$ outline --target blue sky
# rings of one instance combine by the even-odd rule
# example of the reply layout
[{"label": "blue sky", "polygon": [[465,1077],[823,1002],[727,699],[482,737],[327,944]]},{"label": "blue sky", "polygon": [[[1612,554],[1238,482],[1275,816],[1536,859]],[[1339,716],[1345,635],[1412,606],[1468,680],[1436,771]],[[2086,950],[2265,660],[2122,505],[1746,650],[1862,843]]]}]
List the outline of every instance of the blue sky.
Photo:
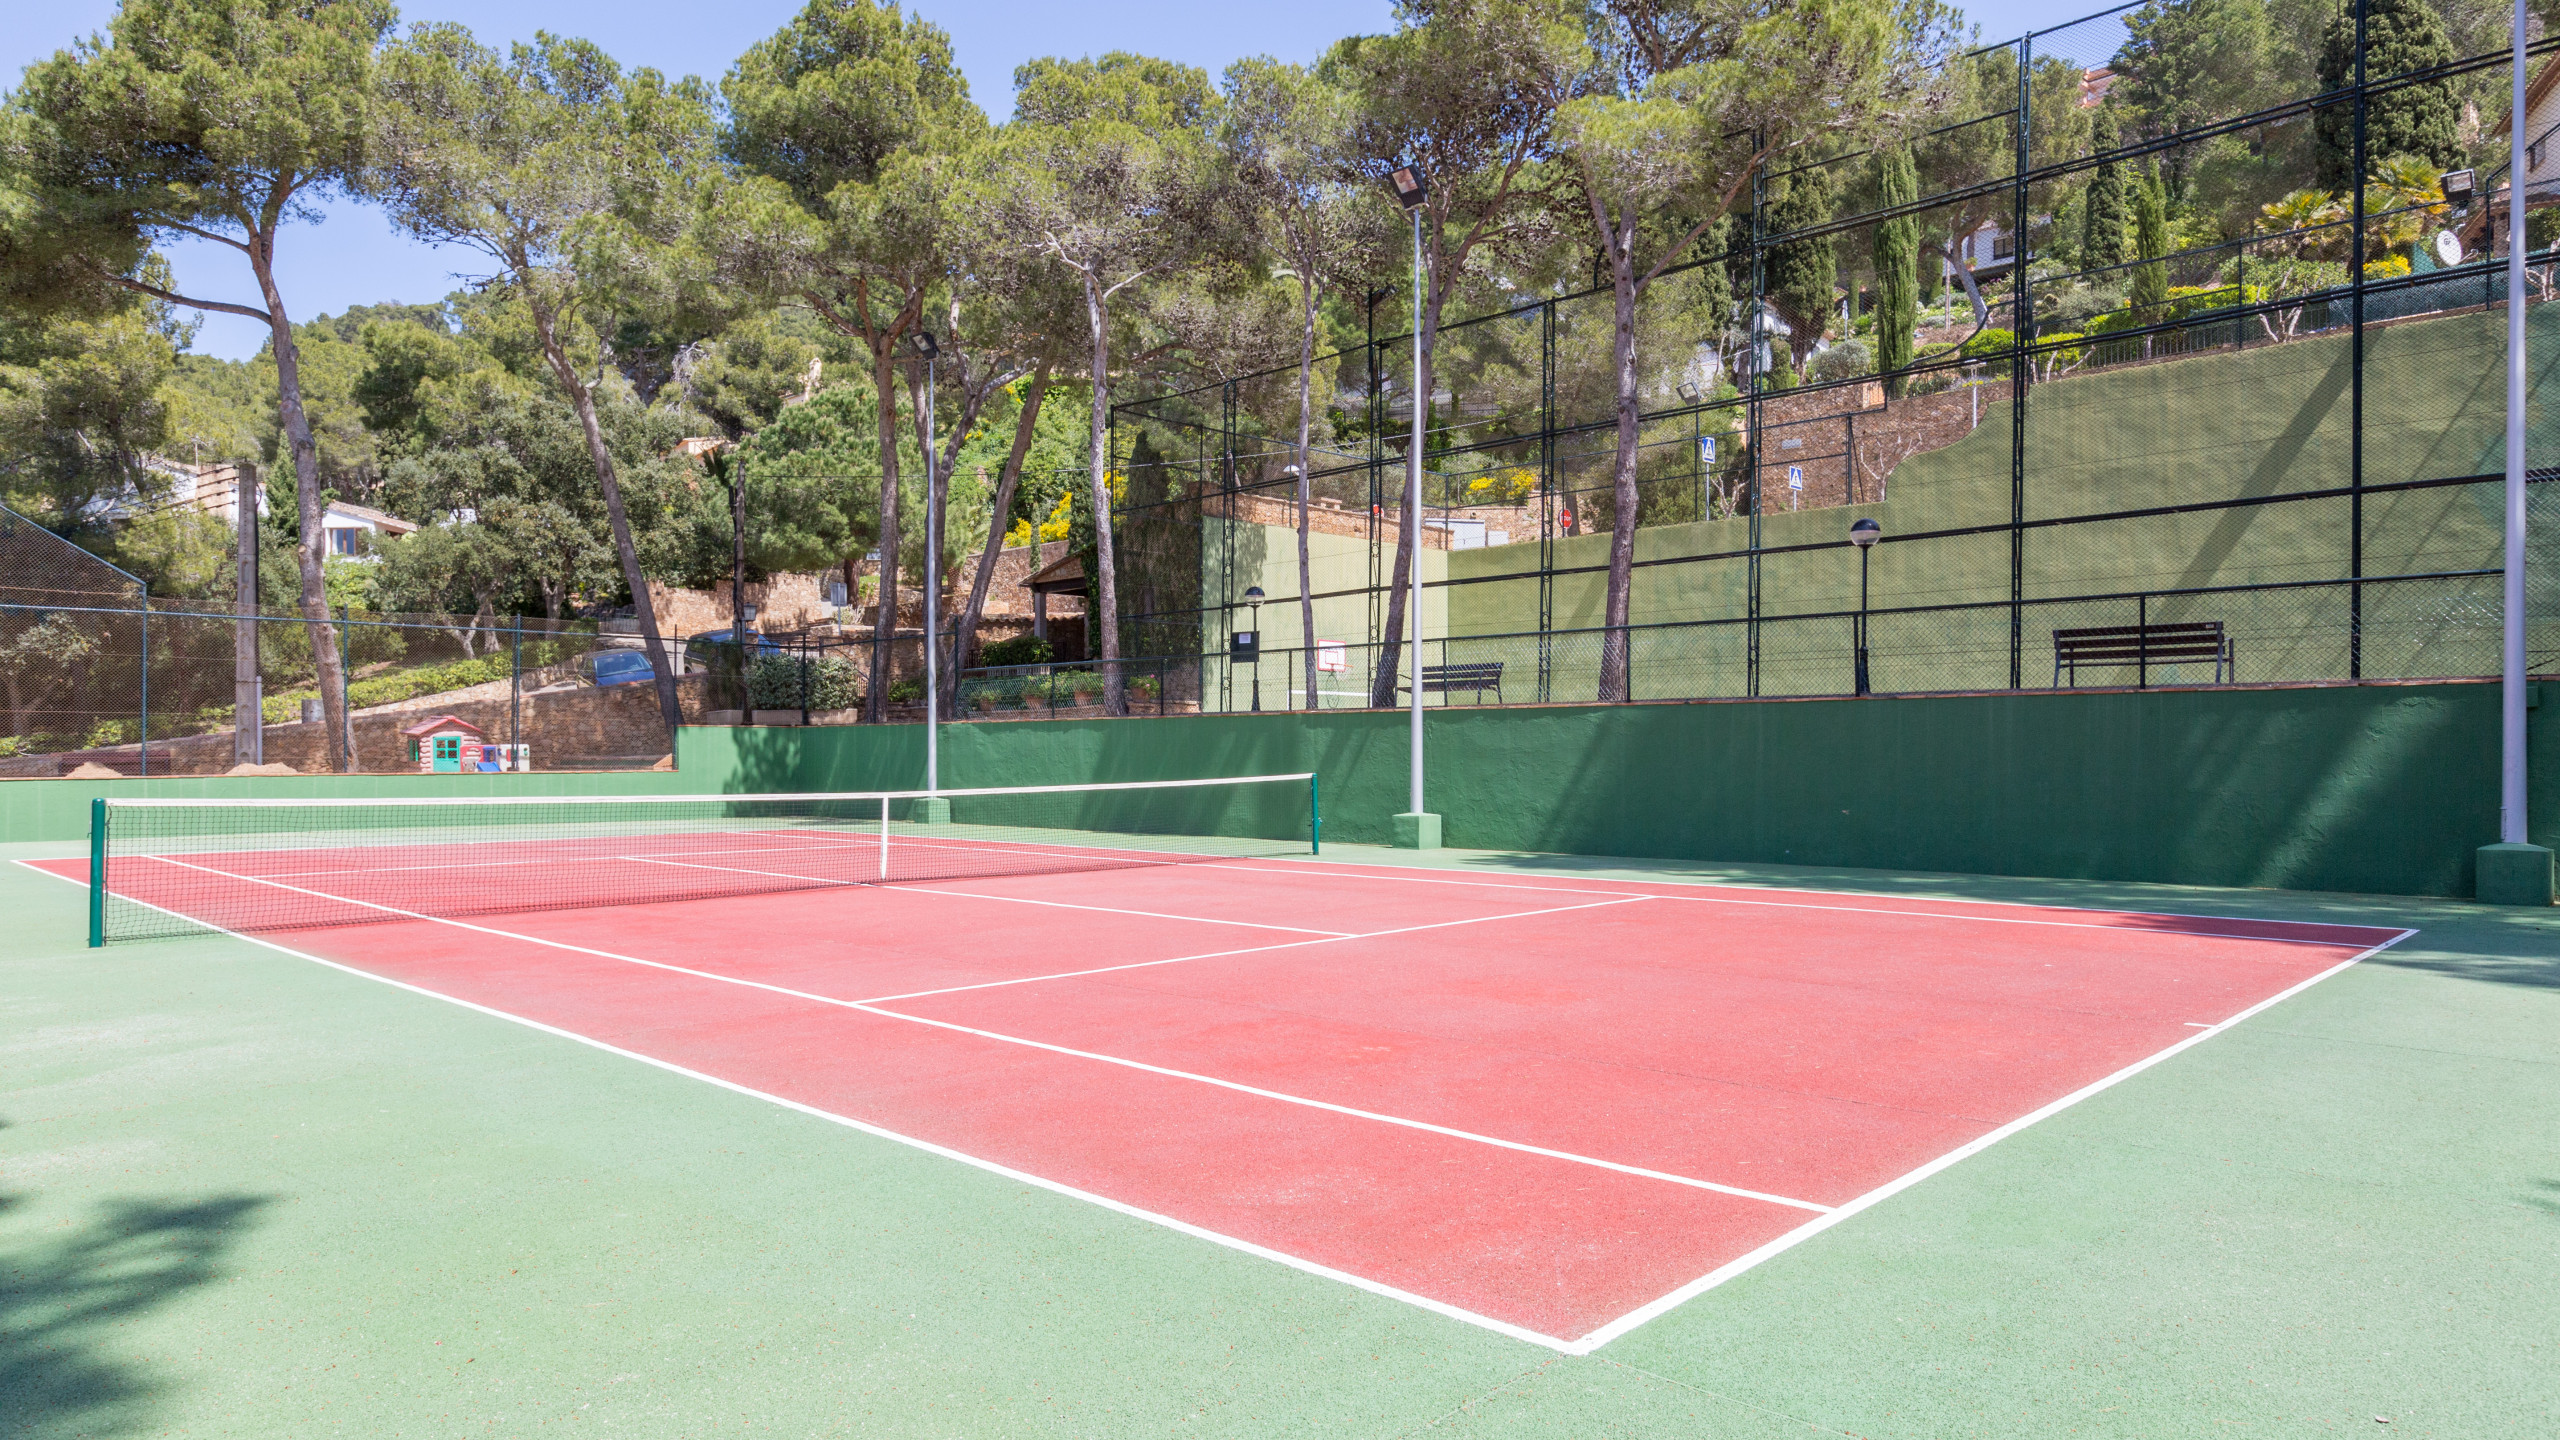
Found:
[{"label": "blue sky", "polygon": [[[1235,58],[1259,53],[1304,62],[1342,35],[1385,30],[1391,23],[1391,0],[1294,0],[1285,4],[1204,3],[1200,0],[1102,0],[1073,5],[1012,0],[933,0],[910,8],[949,30],[976,101],[997,119],[1009,113],[1013,67],[1033,57],[1139,50],[1218,71]],[[487,41],[503,43],[542,29],[594,39],[625,64],[717,78],[735,55],[785,22],[802,0],[737,0],[714,6],[658,0],[515,0],[434,0],[405,9],[402,18],[459,21]],[[470,254],[433,250],[399,236],[369,206],[337,205],[321,225],[294,227],[279,242],[279,269],[290,312],[298,321],[365,302],[435,300],[478,271]],[[0,72],[12,83],[25,66],[104,26],[113,14],[113,0],[54,0],[37,20],[32,4],[0,34]],[[245,302],[254,295],[245,265],[234,252],[195,241],[168,252],[186,293]],[[1987,0],[1964,7],[1987,39],[2005,37],[2087,12],[2092,6]],[[194,348],[236,360],[254,354],[266,338],[258,321],[209,314]]]}]

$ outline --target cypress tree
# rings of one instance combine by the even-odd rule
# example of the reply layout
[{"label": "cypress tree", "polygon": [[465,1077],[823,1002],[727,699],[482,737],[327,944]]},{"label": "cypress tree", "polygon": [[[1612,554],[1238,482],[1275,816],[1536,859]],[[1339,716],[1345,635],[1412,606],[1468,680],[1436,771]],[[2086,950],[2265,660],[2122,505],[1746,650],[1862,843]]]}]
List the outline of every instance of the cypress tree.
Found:
[{"label": "cypress tree", "polygon": [[[1769,297],[1777,302],[1791,329],[1789,347],[1798,368],[1827,326],[1837,278],[1837,259],[1832,236],[1782,242],[1769,250],[1763,272]],[[1785,194],[1770,206],[1769,234],[1784,234],[1831,221],[1835,206],[1834,186],[1827,169],[1804,170],[1788,180]]]},{"label": "cypress tree", "polygon": [[[2368,163],[2402,155],[2422,157],[2440,171],[2460,163],[2460,103],[2450,80],[2434,80],[2371,95],[2366,104],[2366,152]],[[2366,13],[2365,76],[2368,84],[2450,63],[2457,58],[2448,32],[2430,0],[2362,0]],[[2318,174],[2322,186],[2342,190],[2355,183],[2353,105],[2340,103],[2319,111],[2315,122]],[[2356,0],[2345,0],[2330,17],[2317,67],[2321,91],[2332,91],[2352,84],[2355,78]]]},{"label": "cypress tree", "polygon": [[[2081,267],[2091,271],[2119,265],[2129,258],[2126,244],[2129,213],[2127,186],[2120,161],[2106,160],[2097,165],[2083,199]],[[2111,108],[2101,105],[2093,118],[2092,153],[2103,154],[2114,149],[2119,139]]]},{"label": "cypress tree", "polygon": [[[1889,393],[1899,398],[1908,382],[1904,372],[1912,363],[1918,302],[1919,223],[1916,216],[1907,215],[1877,224],[1872,233],[1872,255],[1876,281],[1876,352],[1878,369],[1887,377]],[[1897,147],[1880,151],[1876,159],[1876,202],[1886,209],[1918,200],[1918,175],[1909,150]]]},{"label": "cypress tree", "polygon": [[2158,311],[2168,301],[2168,280],[2165,264],[2159,263],[2168,252],[2166,195],[2156,161],[2137,184],[2133,198],[2135,246],[2142,263],[2133,272],[2130,300],[2146,323],[2158,319]]}]

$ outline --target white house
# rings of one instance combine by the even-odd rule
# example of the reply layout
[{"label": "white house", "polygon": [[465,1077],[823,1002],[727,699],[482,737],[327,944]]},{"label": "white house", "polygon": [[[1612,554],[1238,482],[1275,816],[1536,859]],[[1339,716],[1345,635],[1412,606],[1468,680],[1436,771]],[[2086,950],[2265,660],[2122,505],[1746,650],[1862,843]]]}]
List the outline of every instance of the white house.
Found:
[{"label": "white house", "polygon": [[[2017,248],[2014,236],[1998,221],[1987,221],[1956,242],[1955,255],[1973,275],[1977,283],[1986,283],[2007,275],[2017,264]],[[1942,259],[1942,281],[1953,282],[1957,273],[1955,259]]]},{"label": "white house", "polygon": [[362,537],[392,538],[414,532],[418,526],[375,509],[342,501],[332,501],[325,509],[323,521],[326,543],[324,553],[331,556],[371,558],[365,554],[368,547]]},{"label": "white house", "polygon": [[[2526,99],[2525,205],[2528,210],[2560,204],[2560,55],[2548,58],[2527,84]],[[2510,131],[2513,113],[2511,108],[2501,113],[2494,133],[2502,137]],[[2491,204],[2503,214],[2505,185],[2502,177],[2491,182],[2498,194]]]},{"label": "white house", "polygon": [[[175,509],[191,510],[215,515],[229,523],[236,518],[241,478],[236,465],[198,466],[159,457],[146,457],[144,466],[169,482],[168,497],[155,504],[144,504],[131,494],[101,503],[97,508],[104,518],[123,521]],[[360,558],[368,547],[362,537],[390,538],[414,532],[418,526],[376,509],[344,501],[331,501],[323,516],[326,555]],[[271,515],[271,505],[263,485],[251,492],[261,518]]]}]

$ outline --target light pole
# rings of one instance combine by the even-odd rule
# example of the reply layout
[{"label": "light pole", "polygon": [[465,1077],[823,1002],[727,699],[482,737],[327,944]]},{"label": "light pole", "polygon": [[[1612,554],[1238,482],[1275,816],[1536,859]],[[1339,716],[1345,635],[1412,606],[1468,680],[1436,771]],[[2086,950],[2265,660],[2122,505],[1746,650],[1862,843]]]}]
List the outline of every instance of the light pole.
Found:
[{"label": "light pole", "polygon": [[938,345],[932,332],[920,330],[913,336],[913,345],[928,367],[923,450],[927,482],[924,607],[925,692],[927,709],[926,756],[926,787],[929,792],[938,791],[938,742],[939,696],[937,642],[938,607],[939,487],[936,483],[934,401],[935,373]]},{"label": "light pole", "polygon": [[1697,494],[1699,509],[1698,519],[1702,521],[1709,519],[1707,498],[1708,494],[1707,456],[1702,441],[1702,412],[1695,408],[1701,403],[1703,393],[1695,381],[1683,380],[1676,389],[1683,403],[1692,407],[1693,433],[1692,453],[1694,462],[1698,465],[1699,480]]},{"label": "light pole", "polygon": [[1860,600],[1854,637],[1855,653],[1855,693],[1862,696],[1870,693],[1868,630],[1869,593],[1868,578],[1868,563],[1871,550],[1884,537],[1880,525],[1872,519],[1858,518],[1850,526],[1849,539],[1858,551],[1860,563]]},{"label": "light pole", "polygon": [[2476,852],[2477,898],[2497,903],[2549,906],[2556,895],[2553,850],[2530,843],[2527,815],[2526,492],[2527,344],[2525,300],[2526,192],[2532,161],[2528,147],[2527,8],[2524,0],[2513,6],[2511,65],[2511,141],[2506,198],[2507,307],[2501,740],[2500,833],[2498,842]]},{"label": "light pole", "polygon": [[1419,167],[1405,162],[1392,167],[1389,178],[1397,200],[1411,218],[1413,251],[1413,359],[1412,412],[1405,518],[1413,528],[1414,540],[1407,578],[1411,665],[1409,822],[1400,821],[1397,838],[1403,842],[1405,822],[1411,825],[1412,849],[1438,849],[1438,822],[1425,808],[1424,751],[1424,688],[1421,644],[1423,549],[1421,495],[1429,395],[1423,382],[1425,282],[1422,209],[1430,191]]},{"label": "light pole", "polygon": [[1258,660],[1260,631],[1258,617],[1259,608],[1265,599],[1265,593],[1259,585],[1248,586],[1241,599],[1249,609],[1248,630],[1234,634],[1231,640],[1231,663],[1241,663],[1252,667],[1252,712],[1259,713],[1261,709]]}]

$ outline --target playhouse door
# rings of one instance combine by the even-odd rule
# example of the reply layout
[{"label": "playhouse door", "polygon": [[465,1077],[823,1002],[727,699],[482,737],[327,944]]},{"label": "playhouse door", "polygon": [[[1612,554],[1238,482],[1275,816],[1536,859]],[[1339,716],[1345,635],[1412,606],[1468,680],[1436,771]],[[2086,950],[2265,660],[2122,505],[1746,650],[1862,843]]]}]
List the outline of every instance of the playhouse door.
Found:
[{"label": "playhouse door", "polygon": [[461,773],[461,738],[457,736],[439,736],[434,738],[433,769],[435,773]]}]

